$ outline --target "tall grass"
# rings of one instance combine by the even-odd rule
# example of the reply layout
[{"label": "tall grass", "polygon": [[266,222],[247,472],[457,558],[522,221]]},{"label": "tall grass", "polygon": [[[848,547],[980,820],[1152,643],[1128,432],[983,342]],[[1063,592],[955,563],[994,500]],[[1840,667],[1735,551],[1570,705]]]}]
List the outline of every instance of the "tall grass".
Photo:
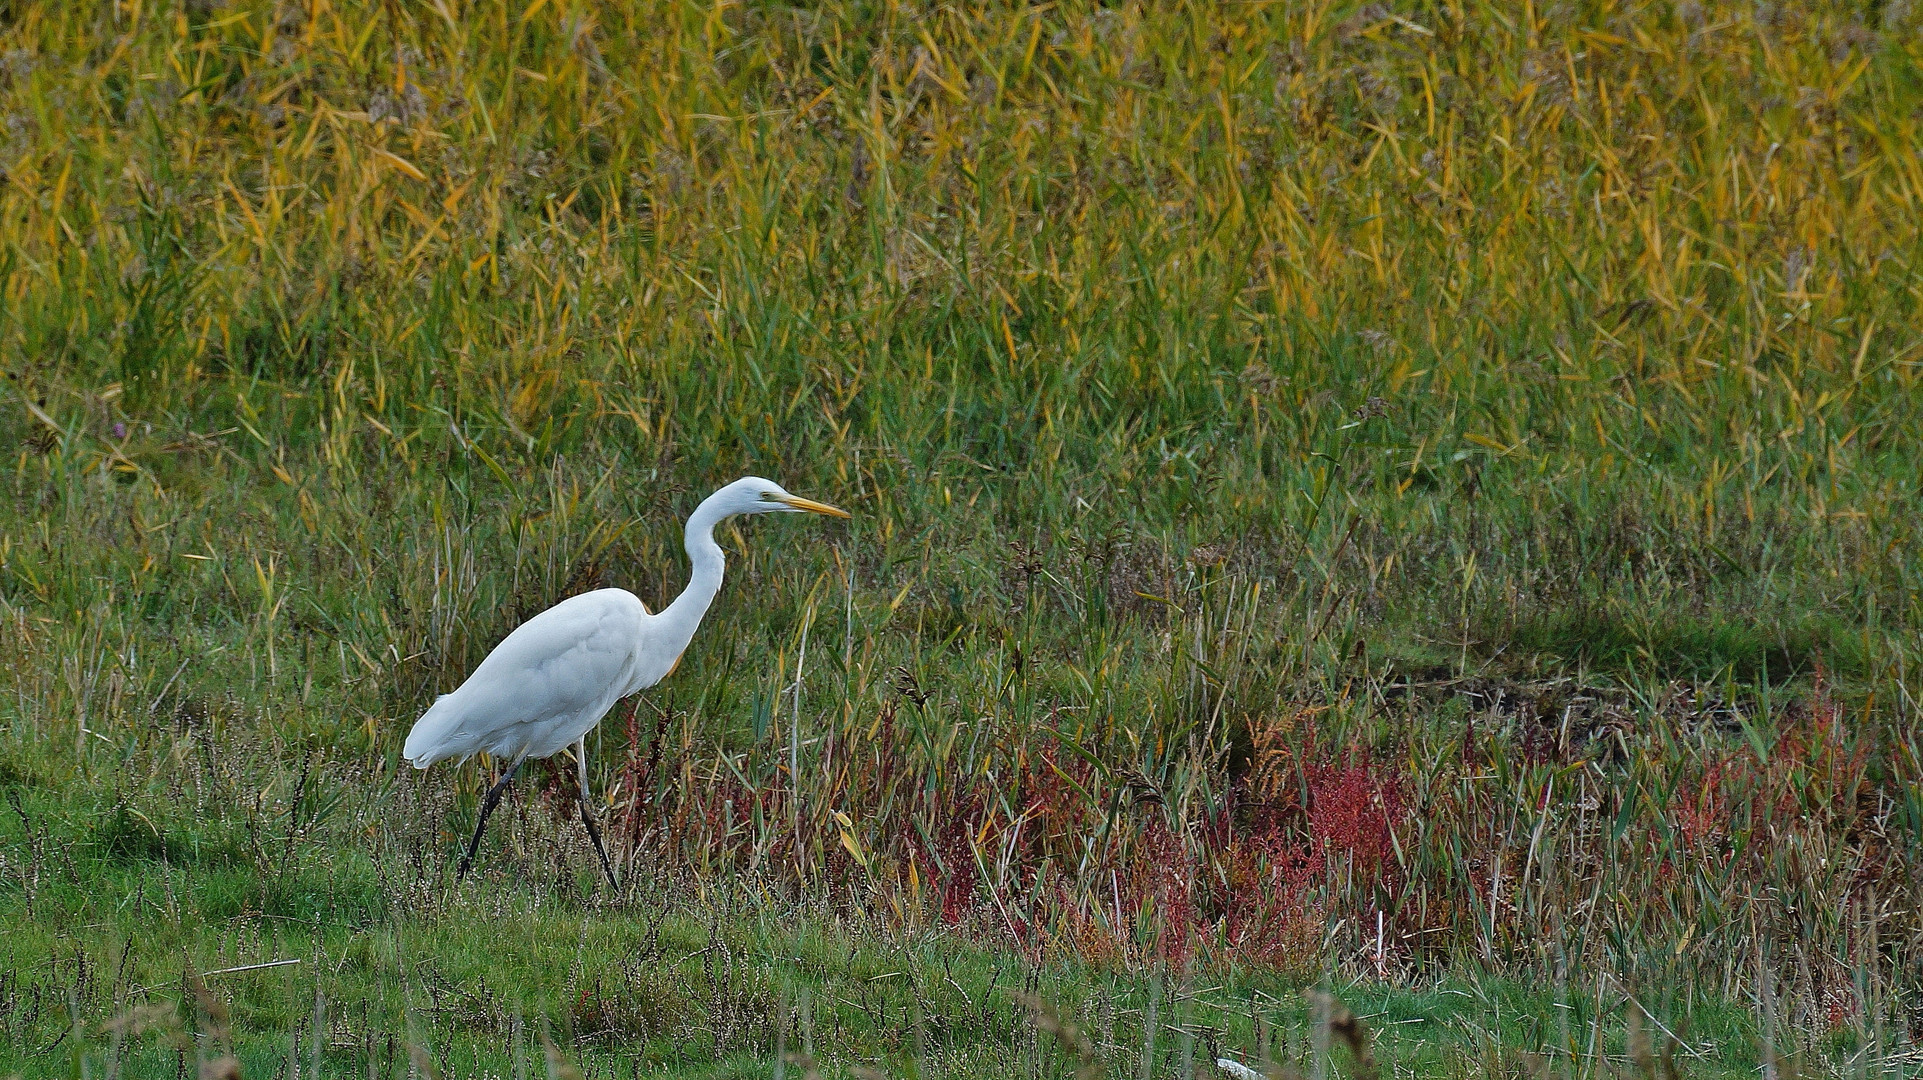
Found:
[{"label": "tall grass", "polygon": [[[592,760],[628,872],[683,894],[721,887],[1016,951],[1032,964],[1306,980],[1337,970],[1400,983],[1494,970],[1561,987],[1748,1001],[1793,1041],[1889,1054],[1918,1033],[1923,920],[1917,483],[1923,26],[1899,5],[1082,5],[425,3],[38,3],[0,4],[0,443],[11,448],[0,536],[1,779],[19,796],[1,900],[49,927],[76,916],[80,884],[197,881],[172,916],[384,923],[455,902],[440,876],[480,779],[396,767],[404,726],[516,623],[572,591],[619,583],[657,604],[680,587],[678,520],[713,485],[751,471],[858,510],[846,532],[763,524],[730,535],[730,584],[679,673],[602,726]],[[483,862],[539,897],[570,895],[583,846],[538,792]]]}]

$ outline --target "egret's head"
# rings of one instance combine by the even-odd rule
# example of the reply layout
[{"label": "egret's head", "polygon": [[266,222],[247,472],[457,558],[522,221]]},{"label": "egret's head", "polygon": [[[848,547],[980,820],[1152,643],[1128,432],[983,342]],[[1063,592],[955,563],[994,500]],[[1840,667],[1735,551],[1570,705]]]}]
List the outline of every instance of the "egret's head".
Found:
[{"label": "egret's head", "polygon": [[808,512],[843,518],[851,517],[848,512],[832,506],[790,494],[777,483],[758,477],[745,477],[722,489],[728,512],[735,514],[755,514],[775,512]]}]

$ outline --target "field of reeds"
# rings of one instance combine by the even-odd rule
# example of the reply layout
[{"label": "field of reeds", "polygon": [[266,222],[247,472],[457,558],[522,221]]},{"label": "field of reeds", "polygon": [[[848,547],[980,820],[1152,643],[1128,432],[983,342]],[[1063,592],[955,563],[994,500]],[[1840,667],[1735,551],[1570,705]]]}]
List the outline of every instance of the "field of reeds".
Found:
[{"label": "field of reeds", "polygon": [[[505,0],[0,0],[0,1076],[1212,1076],[1219,1056],[1276,1076],[1898,1076],[1923,1072],[1923,469],[1923,12],[1889,3],[821,3]],[[488,776],[478,765],[416,773],[397,757],[410,722],[518,622],[573,592],[619,584],[660,606],[684,580],[679,521],[712,487],[752,472],[855,512],[848,524],[764,518],[726,531],[730,580],[677,674],[603,723],[589,760],[622,886],[608,889],[575,815],[566,760],[525,769],[466,882],[452,872]]]}]

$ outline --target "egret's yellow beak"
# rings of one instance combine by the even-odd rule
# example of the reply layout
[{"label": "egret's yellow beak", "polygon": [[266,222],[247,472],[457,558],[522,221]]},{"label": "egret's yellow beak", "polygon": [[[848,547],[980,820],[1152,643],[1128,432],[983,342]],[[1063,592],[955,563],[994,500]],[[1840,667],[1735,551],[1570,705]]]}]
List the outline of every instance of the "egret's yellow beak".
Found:
[{"label": "egret's yellow beak", "polygon": [[778,500],[786,505],[798,510],[846,519],[851,517],[849,512],[829,505],[793,495],[780,496]]}]

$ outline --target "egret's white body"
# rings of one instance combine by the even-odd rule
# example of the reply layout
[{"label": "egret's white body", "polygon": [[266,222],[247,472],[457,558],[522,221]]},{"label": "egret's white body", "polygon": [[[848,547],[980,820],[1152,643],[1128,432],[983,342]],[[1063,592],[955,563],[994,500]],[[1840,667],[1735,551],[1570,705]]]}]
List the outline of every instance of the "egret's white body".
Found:
[{"label": "egret's white body", "polygon": [[448,758],[463,761],[480,752],[508,761],[549,757],[572,745],[590,731],[619,699],[654,685],[668,674],[692,635],[693,620],[685,627],[666,625],[627,590],[608,588],[574,596],[537,615],[510,633],[455,692],[440,696],[410,732],[402,754],[419,769]]},{"label": "egret's white body", "polygon": [[489,791],[462,871],[472,859],[488,814],[521,762],[574,748],[580,775],[583,819],[599,852],[600,842],[588,812],[585,738],[619,699],[655,685],[674,670],[722,583],[726,558],[712,536],[715,525],[733,515],[804,511],[848,517],[842,510],[791,495],[771,481],[750,476],[722,488],[701,503],[687,520],[685,546],[691,562],[690,583],[677,599],[660,613],[650,613],[639,598],[623,589],[601,589],[566,599],[513,630],[454,692],[440,696],[410,730],[402,755],[420,770],[446,758],[461,762],[481,752],[512,763],[506,773]]}]

